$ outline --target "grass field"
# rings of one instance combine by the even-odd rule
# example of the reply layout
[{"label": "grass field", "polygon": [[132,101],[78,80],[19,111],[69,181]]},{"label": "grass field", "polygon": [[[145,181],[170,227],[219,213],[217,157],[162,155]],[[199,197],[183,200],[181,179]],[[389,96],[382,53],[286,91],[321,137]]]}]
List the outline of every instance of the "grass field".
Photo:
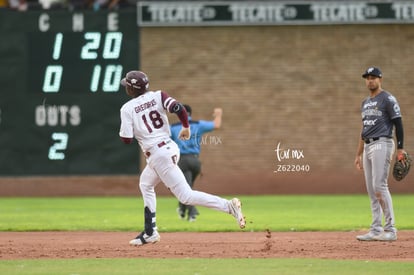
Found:
[{"label": "grass field", "polygon": [[236,274],[240,275],[295,274],[367,274],[377,275],[380,274],[413,274],[414,267],[414,263],[378,262],[356,261],[343,260],[301,259],[98,259],[74,259],[72,260],[30,260],[0,261],[0,270],[1,274],[8,274],[71,275],[79,274],[110,275],[120,274],[157,275],[162,275],[166,274],[173,275],[177,274],[184,275],[221,275]]},{"label": "grass field", "polygon": [[[385,274],[398,271],[397,274],[414,274],[414,262],[387,262],[345,261],[317,259],[152,259],[139,258],[141,259],[84,259],[62,260],[0,260],[0,274],[148,274],[148,269],[142,267],[151,267],[151,274],[226,274],[230,273],[247,274]],[[143,226],[142,200],[137,197],[90,197],[85,198],[0,198],[0,231],[77,231],[81,230],[102,231],[136,231]],[[244,214],[247,218],[248,229],[252,231],[261,231],[268,229],[275,232],[280,231],[347,231],[367,229],[371,220],[368,197],[364,195],[329,195],[297,196],[242,196]],[[171,197],[159,197],[158,201],[157,222],[161,232],[189,231],[219,232],[228,231],[239,231],[233,224],[229,224],[227,215],[218,215],[215,211],[200,207],[201,217],[196,223],[187,223],[177,222],[176,206],[178,201]],[[414,208],[414,195],[393,195],[394,206],[398,229],[403,230],[414,230],[414,221],[412,215]]]}]

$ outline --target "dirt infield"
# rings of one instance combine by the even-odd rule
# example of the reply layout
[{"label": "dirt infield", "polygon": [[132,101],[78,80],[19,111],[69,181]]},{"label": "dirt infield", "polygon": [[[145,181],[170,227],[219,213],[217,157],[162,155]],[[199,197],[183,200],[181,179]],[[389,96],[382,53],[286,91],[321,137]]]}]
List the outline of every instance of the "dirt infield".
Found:
[{"label": "dirt infield", "polygon": [[399,231],[399,241],[391,242],[359,242],[354,237],[362,232],[238,232],[216,233],[161,233],[161,241],[156,244],[150,244],[140,247],[132,247],[128,245],[128,241],[135,236],[135,233],[127,232],[0,232],[0,259],[37,259],[60,258],[64,259],[75,258],[139,258],[143,257],[152,258],[308,258],[365,260],[414,261],[414,231]]},{"label": "dirt infield", "polygon": [[[40,259],[59,258],[63,259],[78,258],[138,258],[142,257],[155,258],[308,258],[365,260],[414,261],[414,231],[399,231],[397,242],[359,242],[354,237],[365,232],[248,232],[248,228],[240,232],[196,233],[192,232],[180,233],[171,233],[161,232],[161,242],[140,247],[132,247],[128,245],[129,240],[135,237],[137,233],[133,232],[0,232],[0,260],[13,259]],[[136,193],[134,182],[126,186],[119,186],[119,181],[107,180],[106,196],[125,189],[131,194]],[[16,192],[16,188],[30,190],[31,196],[44,195],[46,188],[39,188],[40,184],[33,184],[29,183],[13,184],[10,191]],[[75,195],[65,190],[58,190],[65,184],[51,180],[56,185],[49,188],[54,191],[53,195]],[[91,187],[99,186],[100,181],[96,184],[89,182],[79,189],[90,195]],[[33,183],[49,183],[39,178]],[[168,193],[162,188],[159,193]],[[271,191],[263,188],[263,192]],[[225,193],[224,187],[220,191]]]},{"label": "dirt infield", "polygon": [[[142,257],[155,258],[308,258],[365,260],[414,261],[414,231],[399,231],[397,242],[359,242],[354,237],[365,232],[248,232],[248,228],[240,232],[197,233],[193,232],[179,233],[171,233],[161,232],[161,242],[140,247],[132,247],[127,243],[138,234],[134,232],[0,232],[0,260],[10,259],[87,258],[138,258]],[[20,182],[14,182],[10,179],[10,194],[17,194],[16,186],[33,196],[55,195],[76,195],[75,191],[80,192],[84,195],[92,195],[98,189],[103,195],[124,194],[122,193],[137,194],[135,177],[126,177],[119,179],[94,179],[88,178],[87,184],[75,178],[57,180],[51,177],[47,182],[44,178],[25,179]],[[230,193],[231,189],[228,184],[220,188],[220,193]],[[160,186],[158,194],[168,194],[167,190],[161,188]],[[270,194],[275,190],[262,188],[262,191]],[[68,182],[77,182],[66,189],[62,187],[69,186]],[[319,191],[317,183],[312,189]],[[124,186],[119,182],[128,182]],[[53,194],[45,194],[51,190]]]}]

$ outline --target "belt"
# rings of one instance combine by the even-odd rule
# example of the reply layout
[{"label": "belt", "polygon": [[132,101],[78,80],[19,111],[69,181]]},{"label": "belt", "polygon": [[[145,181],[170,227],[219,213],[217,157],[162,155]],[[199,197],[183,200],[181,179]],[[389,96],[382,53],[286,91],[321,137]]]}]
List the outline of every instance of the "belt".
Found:
[{"label": "belt", "polygon": [[386,139],[390,139],[393,137],[376,137],[372,138],[365,138],[363,139],[365,143],[365,144],[369,144],[375,141]]},{"label": "belt", "polygon": [[368,138],[364,139],[365,144],[369,144],[380,139],[380,137],[376,137],[374,138]]},{"label": "belt", "polygon": [[[172,141],[170,140],[166,141],[163,141],[156,145],[159,149],[160,148],[166,145]],[[145,154],[146,157],[150,157],[151,154],[150,151],[146,151]]]}]

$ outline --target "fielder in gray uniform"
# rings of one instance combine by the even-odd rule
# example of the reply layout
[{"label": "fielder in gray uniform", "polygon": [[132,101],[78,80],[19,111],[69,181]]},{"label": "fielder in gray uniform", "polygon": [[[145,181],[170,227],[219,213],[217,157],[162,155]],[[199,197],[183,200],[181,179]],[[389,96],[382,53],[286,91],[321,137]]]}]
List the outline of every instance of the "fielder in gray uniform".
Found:
[{"label": "fielder in gray uniform", "polygon": [[[369,96],[363,101],[361,106],[362,124],[362,129],[355,160],[355,164],[358,169],[363,169],[365,177],[366,187],[371,203],[372,221],[369,232],[363,235],[358,235],[356,238],[361,241],[393,241],[397,240],[397,230],[395,226],[395,220],[391,195],[388,186],[388,179],[391,162],[395,147],[393,136],[393,130],[395,126],[398,153],[404,153],[403,144],[404,134],[400,108],[396,98],[390,93],[382,89],[382,74],[379,68],[373,67],[369,67],[362,76],[365,80],[365,84],[370,92]],[[382,226],[382,219],[384,215],[384,226]]]}]

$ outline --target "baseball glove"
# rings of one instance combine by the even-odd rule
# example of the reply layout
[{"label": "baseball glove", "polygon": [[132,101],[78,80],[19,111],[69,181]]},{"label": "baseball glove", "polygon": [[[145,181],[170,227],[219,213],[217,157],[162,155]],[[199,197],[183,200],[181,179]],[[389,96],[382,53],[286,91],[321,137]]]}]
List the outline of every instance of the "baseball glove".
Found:
[{"label": "baseball glove", "polygon": [[412,159],[410,155],[409,154],[405,152],[405,153],[398,154],[395,162],[393,168],[393,176],[395,180],[400,181],[406,177],[410,169]]}]

